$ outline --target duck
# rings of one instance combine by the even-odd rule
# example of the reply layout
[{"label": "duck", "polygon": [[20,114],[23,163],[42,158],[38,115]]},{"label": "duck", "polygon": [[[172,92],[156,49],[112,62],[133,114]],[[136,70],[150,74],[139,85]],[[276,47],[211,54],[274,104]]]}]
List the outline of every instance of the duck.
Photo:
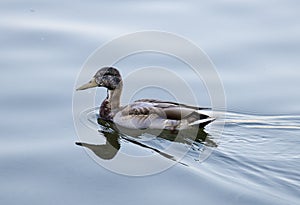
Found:
[{"label": "duck", "polygon": [[97,87],[103,87],[107,89],[107,96],[102,103],[99,110],[99,117],[100,119],[114,123],[118,126],[128,129],[134,129],[143,130],[147,129],[164,130],[176,131],[185,130],[191,128],[203,128],[216,119],[200,111],[204,109],[209,109],[183,104],[182,103],[159,100],[155,99],[143,99],[137,100],[127,105],[121,105],[120,102],[123,86],[123,81],[120,73],[118,69],[114,67],[103,67],[97,71],[95,75],[85,84],[77,88],[76,91],[79,91]]}]

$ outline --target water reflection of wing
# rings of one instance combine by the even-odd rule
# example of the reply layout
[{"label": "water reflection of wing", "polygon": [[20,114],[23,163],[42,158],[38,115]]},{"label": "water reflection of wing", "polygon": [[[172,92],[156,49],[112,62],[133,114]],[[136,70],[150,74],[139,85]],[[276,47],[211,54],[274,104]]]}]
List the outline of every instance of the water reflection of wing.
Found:
[{"label": "water reflection of wing", "polygon": [[[102,133],[106,139],[106,144],[100,145],[91,144],[80,142],[76,142],[76,145],[82,146],[87,148],[94,152],[99,158],[108,160],[114,158],[121,146],[119,140],[122,139],[144,148],[149,149],[161,155],[162,156],[172,160],[176,160],[175,157],[169,154],[162,151],[158,148],[152,145],[149,145],[141,140],[141,143],[138,139],[142,134],[146,133],[153,134],[153,135],[166,140],[191,145],[195,143],[201,143],[206,142],[206,146],[216,147],[216,145],[213,141],[209,139],[207,133],[201,129],[197,130],[196,137],[194,137],[196,133],[192,130],[183,131],[180,134],[167,130],[160,131],[157,135],[157,130],[137,130],[122,128],[120,133],[120,127],[118,127],[113,123],[99,119],[98,118],[98,122],[101,127],[100,133]],[[131,136],[127,137],[126,135]]]}]

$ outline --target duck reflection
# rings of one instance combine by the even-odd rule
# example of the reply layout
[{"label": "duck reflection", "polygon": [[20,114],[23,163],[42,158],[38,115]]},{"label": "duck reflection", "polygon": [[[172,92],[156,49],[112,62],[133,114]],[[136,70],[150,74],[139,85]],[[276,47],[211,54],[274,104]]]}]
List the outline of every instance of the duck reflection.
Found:
[{"label": "duck reflection", "polygon": [[119,142],[119,135],[115,132],[111,132],[98,131],[102,133],[106,139],[106,144],[100,145],[90,144],[81,142],[77,142],[74,144],[85,147],[89,149],[94,152],[97,156],[103,159],[108,160],[114,158],[121,146]]},{"label": "duck reflection", "polygon": [[215,142],[209,138],[209,136],[203,129],[191,130],[185,130],[179,133],[168,130],[164,130],[160,131],[156,130],[149,130],[129,129],[117,127],[114,123],[98,118],[98,123],[100,126],[99,132],[106,138],[106,143],[100,145],[81,142],[74,143],[79,146],[85,147],[89,149],[97,156],[102,159],[107,160],[113,159],[116,155],[120,149],[122,144],[121,140],[132,143],[141,147],[152,151],[159,154],[164,157],[172,160],[176,160],[173,155],[160,150],[159,148],[152,144],[148,144],[142,139],[143,134],[149,134],[154,137],[166,140],[169,142],[180,143],[188,146],[192,149],[196,149],[192,147],[202,146],[215,147],[217,146]]}]

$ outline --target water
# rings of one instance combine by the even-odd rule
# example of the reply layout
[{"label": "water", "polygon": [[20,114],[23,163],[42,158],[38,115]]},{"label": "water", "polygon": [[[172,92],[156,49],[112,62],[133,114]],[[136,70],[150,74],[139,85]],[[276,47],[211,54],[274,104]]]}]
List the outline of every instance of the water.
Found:
[{"label": "water", "polygon": [[[1,42],[0,55],[1,75],[0,121],[1,133],[0,168],[0,204],[99,204],[180,204],[184,203],[225,204],[299,204],[299,148],[299,105],[300,97],[297,93],[299,86],[300,44],[299,3],[295,1],[254,1],[248,2],[238,1],[181,2],[160,1],[155,2],[125,1],[114,3],[99,1],[82,2],[54,1],[48,2],[28,1],[24,2],[4,1],[0,3],[0,17]],[[74,145],[78,140],[72,120],[72,95],[77,74],[86,58],[99,46],[105,42],[126,33],[149,29],[173,32],[191,40],[206,52],[215,64],[225,89],[228,110],[224,132],[209,158],[202,163],[190,160],[188,166],[179,164],[161,173],[145,177],[129,177],[115,174],[103,168],[93,161],[81,147]],[[123,75],[127,75],[133,68],[145,64],[133,60],[118,66]],[[197,97],[204,106],[210,104],[206,100],[207,93],[198,92]],[[153,97],[154,93],[150,90],[144,93],[138,93],[136,98]],[[154,58],[150,62],[161,65],[174,65]],[[99,90],[98,102],[106,95],[105,90]],[[166,99],[165,93],[160,93],[157,98]],[[207,129],[208,135],[214,136],[213,130]],[[180,72],[175,65],[174,70]]]}]

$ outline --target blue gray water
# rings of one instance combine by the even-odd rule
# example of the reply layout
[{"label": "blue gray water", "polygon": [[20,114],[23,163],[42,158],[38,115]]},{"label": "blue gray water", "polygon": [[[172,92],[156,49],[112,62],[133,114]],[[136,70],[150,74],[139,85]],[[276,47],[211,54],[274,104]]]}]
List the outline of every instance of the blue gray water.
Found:
[{"label": "blue gray water", "polygon": [[[292,0],[284,1],[252,1],[246,2],[237,0],[200,2],[196,1],[120,1],[116,2],[98,1],[50,1],[46,2],[32,1],[17,2],[4,0],[0,2],[0,41],[0,85],[0,118],[1,138],[0,161],[0,204],[7,204],[145,204],[173,204],[192,203],[217,204],[299,204],[300,178],[300,152],[297,148],[300,142],[300,96],[298,92],[300,85],[300,38],[300,3]],[[73,144],[78,140],[73,123],[72,112],[72,98],[76,77],[87,57],[97,48],[108,41],[124,34],[142,30],[161,30],[175,33],[189,39],[204,50],[213,61],[224,85],[228,110],[227,121],[222,137],[218,141],[218,145],[208,159],[201,163],[194,162],[186,166],[179,164],[161,173],[145,177],[129,177],[116,174],[101,167],[88,156],[84,149]],[[119,68],[124,76],[130,72],[130,61]],[[153,97],[150,90],[144,93],[139,93],[137,97]],[[100,90],[99,97],[104,96],[106,91]],[[165,98],[162,92],[158,98]],[[203,104],[208,105],[204,99]]]}]

